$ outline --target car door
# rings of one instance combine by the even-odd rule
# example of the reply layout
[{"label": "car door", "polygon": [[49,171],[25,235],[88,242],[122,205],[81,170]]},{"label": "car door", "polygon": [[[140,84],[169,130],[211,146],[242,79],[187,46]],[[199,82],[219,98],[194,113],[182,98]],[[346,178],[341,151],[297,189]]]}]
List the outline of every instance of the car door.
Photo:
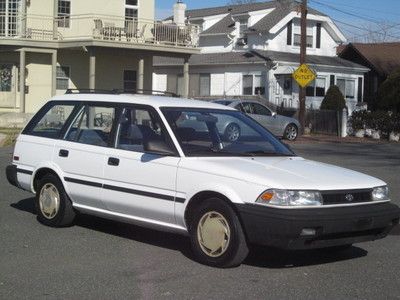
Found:
[{"label": "car door", "polygon": [[103,171],[106,152],[107,147],[111,145],[113,124],[117,108],[110,104],[88,104],[82,106],[65,135],[63,140],[60,140],[56,143],[53,162],[64,172],[64,179],[67,190],[75,205],[103,209],[107,209],[102,200]]},{"label": "car door", "polygon": [[153,108],[140,106],[125,106],[122,111],[119,119],[114,148],[106,149],[106,159],[104,163],[104,181],[103,196],[109,210],[113,212],[130,216],[147,222],[175,224],[174,212],[177,169],[180,160],[180,156],[163,156],[146,153],[144,149],[144,142],[152,140],[160,140],[164,141],[174,148],[166,130],[158,114]]},{"label": "car door", "polygon": [[268,108],[258,103],[247,103],[250,108],[251,113],[248,115],[251,117],[273,133],[274,134],[278,134],[279,132],[278,127],[279,127],[276,119]]}]

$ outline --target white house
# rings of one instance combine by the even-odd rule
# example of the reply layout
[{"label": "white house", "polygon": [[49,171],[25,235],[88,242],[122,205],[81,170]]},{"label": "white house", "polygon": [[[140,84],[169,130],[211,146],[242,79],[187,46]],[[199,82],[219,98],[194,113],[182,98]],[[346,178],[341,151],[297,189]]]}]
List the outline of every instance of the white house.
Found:
[{"label": "white house", "polygon": [[34,113],[52,96],[58,93],[64,93],[68,89],[152,89],[153,55],[186,58],[192,54],[200,53],[198,46],[198,26],[182,24],[183,15],[167,24],[154,20],[155,0],[0,0],[0,113]]},{"label": "white house", "polygon": [[[288,107],[299,107],[299,88],[292,78],[293,71],[299,66],[300,40],[300,20],[299,3],[293,0],[274,1],[239,5],[216,7],[186,11],[187,20],[192,24],[200,25],[202,31],[200,37],[201,54],[192,55],[189,61],[190,67],[190,79],[189,96],[194,97],[224,97],[261,95],[271,103]],[[311,8],[308,12],[307,41],[307,61],[317,74],[317,78],[307,89],[307,107],[319,108],[321,102],[330,85],[338,85],[345,96],[351,111],[358,102],[363,102],[363,74],[369,70],[365,67],[335,56],[337,46],[346,42],[346,38],[331,19],[326,15]],[[155,57],[154,65],[153,84],[154,89],[183,94],[183,77],[181,69],[183,59],[160,57]]]}]

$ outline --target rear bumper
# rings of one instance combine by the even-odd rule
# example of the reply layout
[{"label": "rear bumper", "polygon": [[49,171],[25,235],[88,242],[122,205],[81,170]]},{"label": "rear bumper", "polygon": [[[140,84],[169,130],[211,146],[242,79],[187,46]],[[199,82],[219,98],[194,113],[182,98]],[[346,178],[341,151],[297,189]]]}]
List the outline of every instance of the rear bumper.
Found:
[{"label": "rear bumper", "polygon": [[10,165],[6,167],[6,175],[8,182],[12,185],[16,187],[20,187],[18,182],[17,171],[17,166],[13,165]]},{"label": "rear bumper", "polygon": [[[256,244],[270,246],[287,249],[306,249],[330,247],[334,246],[350,244],[381,239],[388,235],[392,228],[399,223],[400,211],[399,207],[390,203],[375,204],[346,207],[299,209],[284,209],[265,207],[258,205],[246,204],[237,206],[241,220],[249,242]],[[308,230],[315,231],[315,234],[310,235]],[[306,228],[306,232],[302,231]],[[304,235],[307,231],[308,235]]]}]

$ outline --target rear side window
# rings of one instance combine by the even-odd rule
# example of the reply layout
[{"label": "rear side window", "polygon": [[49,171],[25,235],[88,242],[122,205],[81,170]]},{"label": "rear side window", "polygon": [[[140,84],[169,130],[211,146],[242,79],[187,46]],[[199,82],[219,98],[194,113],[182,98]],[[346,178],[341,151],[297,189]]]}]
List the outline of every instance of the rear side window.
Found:
[{"label": "rear side window", "polygon": [[66,140],[91,145],[107,147],[110,143],[112,135],[111,134],[115,116],[115,108],[111,107],[93,106],[84,106],[73,122],[66,136]]},{"label": "rear side window", "polygon": [[26,132],[24,132],[25,134],[49,138],[59,138],[61,132],[68,119],[71,115],[75,107],[75,104],[60,104],[54,103],[50,105],[43,110],[39,112],[38,116],[34,118],[30,124],[29,124]]}]

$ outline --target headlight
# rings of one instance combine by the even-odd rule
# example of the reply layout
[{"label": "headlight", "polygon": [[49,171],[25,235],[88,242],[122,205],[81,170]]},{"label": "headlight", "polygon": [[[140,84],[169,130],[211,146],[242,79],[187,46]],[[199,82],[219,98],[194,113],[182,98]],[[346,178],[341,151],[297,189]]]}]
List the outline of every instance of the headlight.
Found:
[{"label": "headlight", "polygon": [[323,200],[320,192],[316,191],[300,191],[278,190],[272,189],[266,191],[260,195],[256,202],[261,204],[279,206],[323,206]]},{"label": "headlight", "polygon": [[378,187],[373,189],[372,194],[372,200],[375,201],[380,201],[389,200],[389,190],[387,186],[382,186],[384,187]]}]

